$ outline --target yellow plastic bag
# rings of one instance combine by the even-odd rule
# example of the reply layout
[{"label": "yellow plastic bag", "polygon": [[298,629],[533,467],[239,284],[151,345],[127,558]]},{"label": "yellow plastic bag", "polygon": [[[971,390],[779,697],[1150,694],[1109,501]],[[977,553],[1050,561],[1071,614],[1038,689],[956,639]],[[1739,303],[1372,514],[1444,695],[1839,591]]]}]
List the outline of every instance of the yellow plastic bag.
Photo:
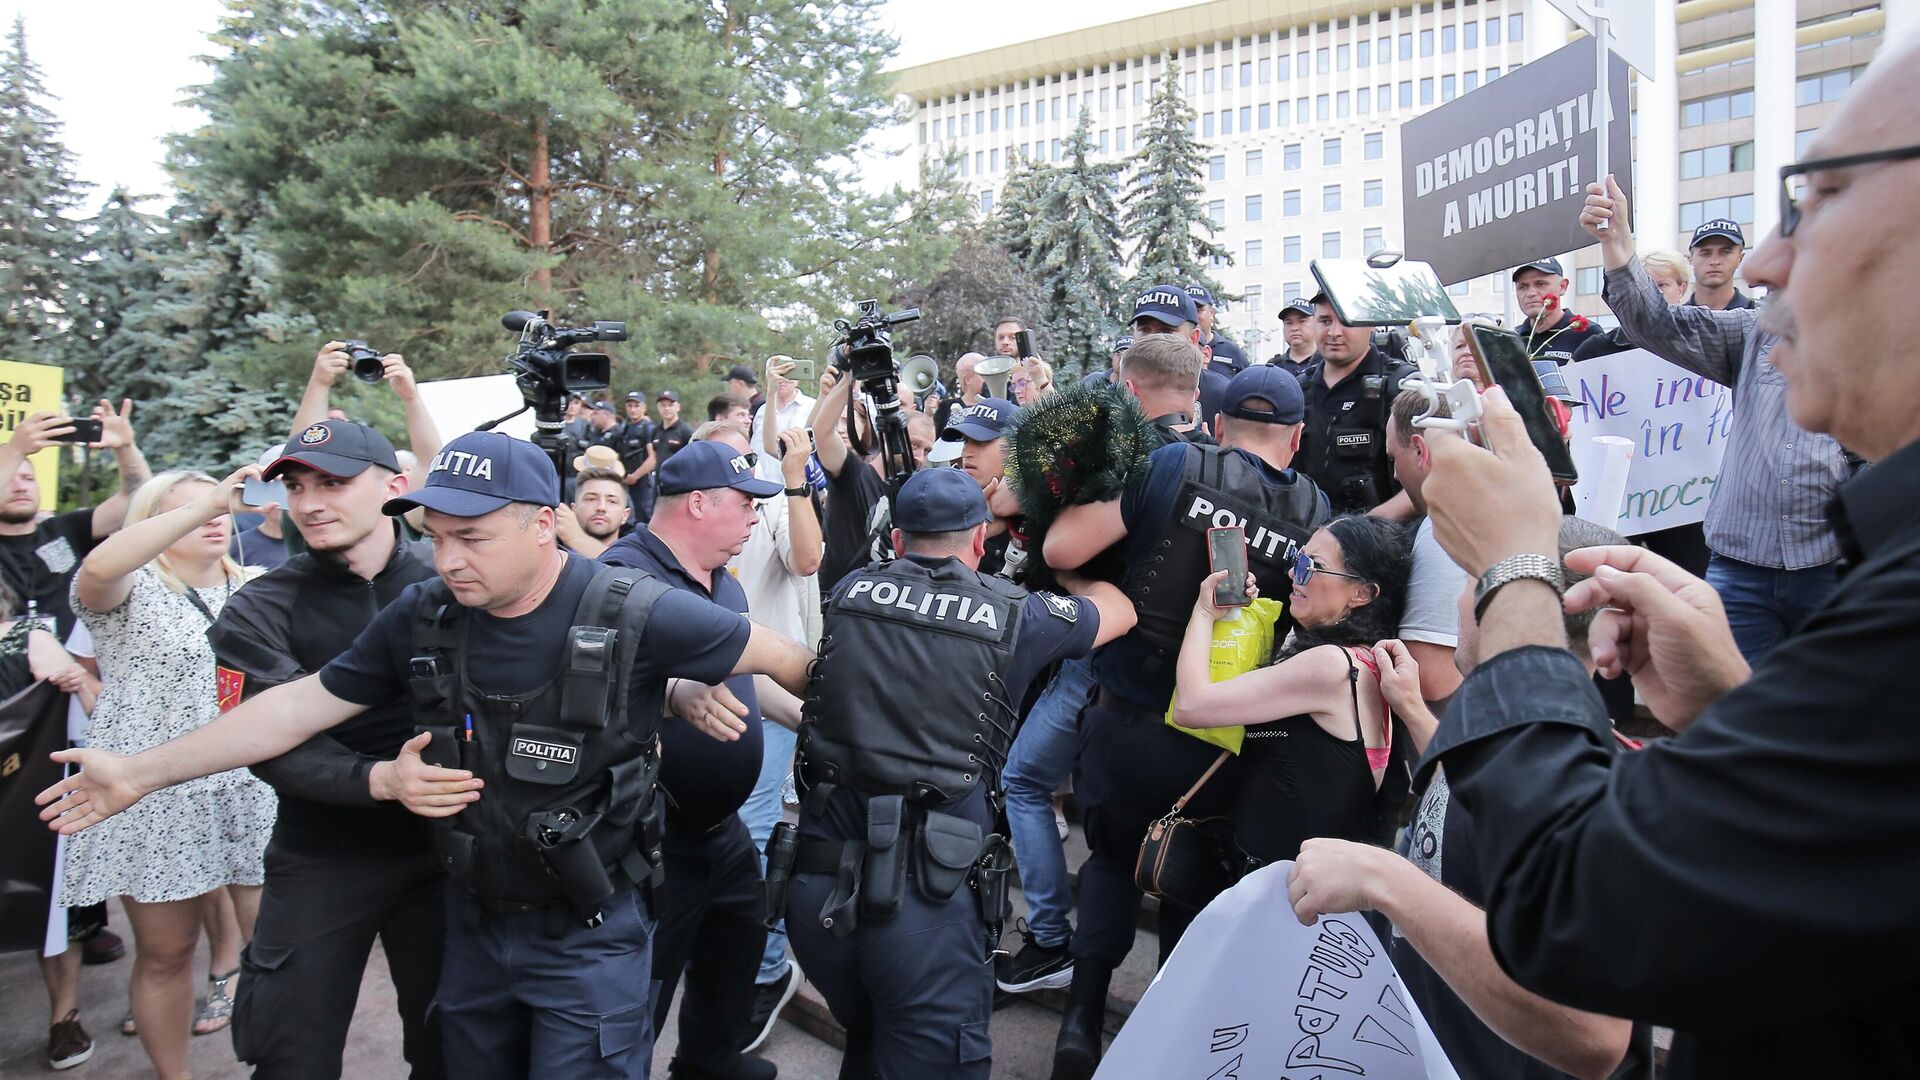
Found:
[{"label": "yellow plastic bag", "polygon": [[[1216,683],[1249,672],[1266,664],[1273,651],[1275,628],[1284,613],[1283,602],[1262,596],[1241,610],[1238,619],[1218,621],[1214,624],[1210,657],[1210,680]],[[1177,694],[1168,709],[1166,724],[1236,755],[1241,752],[1245,733],[1244,726],[1192,728],[1174,723],[1172,717]]]}]

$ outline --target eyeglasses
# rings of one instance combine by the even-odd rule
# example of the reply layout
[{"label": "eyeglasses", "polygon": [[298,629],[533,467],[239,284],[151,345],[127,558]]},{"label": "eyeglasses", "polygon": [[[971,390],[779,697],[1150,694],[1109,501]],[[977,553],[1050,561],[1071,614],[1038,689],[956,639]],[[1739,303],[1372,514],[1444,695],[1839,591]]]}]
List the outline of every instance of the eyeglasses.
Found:
[{"label": "eyeglasses", "polygon": [[1365,579],[1357,575],[1328,569],[1316,563],[1308,554],[1301,552],[1295,556],[1291,568],[1291,579],[1295,585],[1304,588],[1316,574],[1324,574],[1355,581],[1364,581]]},{"label": "eyeglasses", "polygon": [[1801,221],[1802,214],[1792,178],[1816,172],[1920,158],[1920,143],[1904,147],[1790,164],[1780,170],[1781,189],[1780,194],[1779,231],[1781,237],[1791,236]]}]

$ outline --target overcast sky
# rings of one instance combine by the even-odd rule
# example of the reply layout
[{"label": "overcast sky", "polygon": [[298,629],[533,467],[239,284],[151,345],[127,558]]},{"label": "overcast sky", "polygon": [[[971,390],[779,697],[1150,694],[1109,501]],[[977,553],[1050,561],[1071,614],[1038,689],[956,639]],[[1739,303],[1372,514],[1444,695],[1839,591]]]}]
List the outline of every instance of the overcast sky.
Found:
[{"label": "overcast sky", "polygon": [[[96,185],[88,203],[95,206],[116,183],[147,195],[167,192],[167,177],[160,166],[166,134],[191,128],[201,120],[198,111],[179,104],[189,87],[205,80],[208,69],[195,58],[210,48],[205,36],[217,27],[224,5],[218,0],[0,0],[0,11],[9,27],[17,14],[26,18],[30,54],[42,69],[81,178]],[[976,0],[960,5],[927,0],[887,0],[883,18],[902,41],[897,66],[907,66],[1184,5],[1193,0],[1059,0],[1045,5],[1025,0]],[[878,185],[912,176],[912,166],[904,157],[872,163],[868,180]],[[904,149],[908,141],[904,126],[878,143]]]}]

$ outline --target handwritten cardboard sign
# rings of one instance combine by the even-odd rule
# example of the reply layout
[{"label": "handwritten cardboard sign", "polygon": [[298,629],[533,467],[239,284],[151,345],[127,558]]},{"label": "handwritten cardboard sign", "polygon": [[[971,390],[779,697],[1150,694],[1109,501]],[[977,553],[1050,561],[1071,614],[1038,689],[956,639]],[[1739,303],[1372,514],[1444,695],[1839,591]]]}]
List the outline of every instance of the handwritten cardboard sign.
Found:
[{"label": "handwritten cardboard sign", "polygon": [[1735,414],[1729,388],[1684,370],[1641,349],[1566,365],[1562,372],[1575,399],[1569,430],[1571,442],[1577,449],[1595,436],[1618,436],[1632,442],[1632,456],[1615,529],[1627,536],[1703,521],[1716,483]]},{"label": "handwritten cardboard sign", "polygon": [[1385,1080],[1459,1080],[1367,923],[1358,914],[1326,915],[1309,927],[1294,919],[1286,890],[1290,861],[1261,868],[1219,897],[1198,916],[1117,1037],[1096,1074],[1096,1080],[1166,1080],[1173,1077],[1234,1077],[1309,1080],[1315,1076]]}]

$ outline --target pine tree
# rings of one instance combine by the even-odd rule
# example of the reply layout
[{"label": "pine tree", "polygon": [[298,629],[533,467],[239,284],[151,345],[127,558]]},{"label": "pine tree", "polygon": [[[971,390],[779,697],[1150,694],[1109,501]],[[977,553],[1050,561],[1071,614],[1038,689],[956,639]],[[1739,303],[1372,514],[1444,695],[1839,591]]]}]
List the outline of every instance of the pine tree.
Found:
[{"label": "pine tree", "polygon": [[1039,324],[1047,297],[1036,279],[983,230],[976,230],[962,239],[945,267],[922,281],[908,283],[895,298],[896,307],[917,307],[923,312],[920,320],[903,326],[895,338],[896,352],[929,352],[950,366],[967,351],[990,351],[993,322],[1011,313]]},{"label": "pine tree", "polygon": [[1182,96],[1179,64],[1169,60],[1159,93],[1154,94],[1133,161],[1134,183],[1125,196],[1125,230],[1134,242],[1135,273],[1129,291],[1138,291],[1155,284],[1204,285],[1218,297],[1225,294],[1206,272],[1206,266],[1214,259],[1232,260],[1225,248],[1210,239],[1218,230],[1200,205],[1207,154],[1194,135],[1195,112]]},{"label": "pine tree", "polygon": [[68,359],[69,281],[79,243],[78,225],[68,215],[78,206],[86,186],[74,177],[72,156],[60,140],[61,124],[44,102],[49,98],[39,69],[28,54],[24,19],[16,16],[5,52],[0,55],[0,359],[42,363],[63,363]]},{"label": "pine tree", "polygon": [[68,396],[75,407],[81,407],[109,394],[149,401],[161,396],[166,387],[165,369],[150,362],[169,348],[164,335],[153,333],[143,322],[143,316],[166,292],[163,269],[168,240],[162,220],[137,209],[142,199],[117,186],[86,226],[85,254],[72,273],[74,299],[71,333],[76,352],[67,380]]},{"label": "pine tree", "polygon": [[1111,338],[1118,333],[1122,317],[1117,314],[1123,294],[1119,215],[1114,195],[1122,165],[1088,160],[1094,150],[1090,111],[1084,109],[1065,147],[1068,162],[1058,169],[1039,209],[1034,257],[1035,271],[1049,300],[1045,322],[1053,329],[1053,342],[1048,351],[1055,366],[1081,373],[1106,365]]},{"label": "pine tree", "polygon": [[1007,178],[1003,185],[999,201],[988,224],[985,238],[1005,251],[1021,268],[1034,269],[1040,215],[1044,201],[1057,171],[1054,167],[1030,160],[1025,153],[1016,151],[1012,156]]}]

